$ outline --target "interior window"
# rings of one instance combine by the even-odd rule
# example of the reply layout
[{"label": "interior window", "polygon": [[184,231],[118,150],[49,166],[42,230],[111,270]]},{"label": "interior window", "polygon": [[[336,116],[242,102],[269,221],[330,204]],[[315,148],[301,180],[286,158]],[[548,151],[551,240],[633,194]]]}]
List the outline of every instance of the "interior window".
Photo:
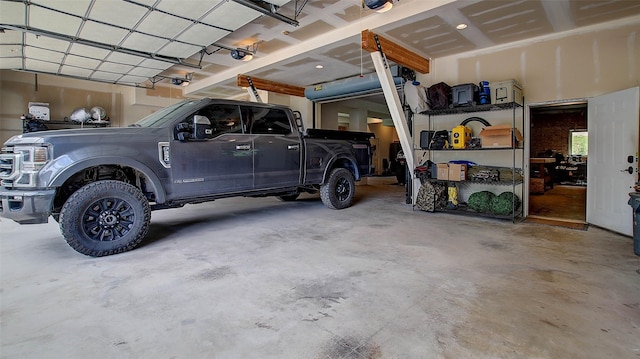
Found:
[{"label": "interior window", "polygon": [[278,134],[285,135],[291,133],[291,128],[289,120],[285,111],[277,109],[259,108],[252,108],[253,122],[251,129],[251,134]]},{"label": "interior window", "polygon": [[584,156],[588,154],[588,132],[585,130],[571,130],[569,139],[570,141],[569,145],[570,149],[570,155],[580,155]]}]

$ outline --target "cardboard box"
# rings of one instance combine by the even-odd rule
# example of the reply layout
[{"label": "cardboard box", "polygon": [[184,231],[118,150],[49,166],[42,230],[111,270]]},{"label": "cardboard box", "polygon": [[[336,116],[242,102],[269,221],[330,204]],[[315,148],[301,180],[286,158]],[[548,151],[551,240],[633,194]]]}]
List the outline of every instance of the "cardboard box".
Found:
[{"label": "cardboard box", "polygon": [[447,163],[438,163],[437,166],[437,179],[440,180],[448,180],[449,178],[449,164]]},{"label": "cardboard box", "polygon": [[512,79],[510,80],[498,81],[490,83],[491,95],[491,100],[492,104],[508,103],[513,102],[523,105],[523,96],[522,85],[517,81]]},{"label": "cardboard box", "polygon": [[50,116],[49,103],[29,102],[28,106],[29,114],[33,115],[35,119],[43,121],[50,121]]},{"label": "cardboard box", "polygon": [[545,186],[544,179],[542,178],[530,178],[530,193],[535,194],[544,194]]},{"label": "cardboard box", "polygon": [[512,148],[517,147],[518,142],[522,142],[523,137],[519,130],[510,126],[512,125],[495,125],[486,127],[480,132],[481,144],[482,148]]},{"label": "cardboard box", "polygon": [[449,163],[448,166],[448,180],[451,181],[464,181],[466,180],[467,168],[466,164],[459,164]]}]

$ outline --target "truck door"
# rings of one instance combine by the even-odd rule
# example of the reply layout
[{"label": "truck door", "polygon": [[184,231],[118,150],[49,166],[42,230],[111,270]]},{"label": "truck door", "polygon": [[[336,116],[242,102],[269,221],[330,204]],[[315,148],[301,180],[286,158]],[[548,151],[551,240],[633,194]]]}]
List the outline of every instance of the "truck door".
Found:
[{"label": "truck door", "polygon": [[253,138],[254,155],[254,188],[261,189],[278,187],[297,186],[300,182],[302,145],[297,129],[292,129],[290,120],[285,110],[272,108],[252,107],[247,106],[242,109],[250,114],[250,132]]},{"label": "truck door", "polygon": [[[248,190],[253,189],[253,161],[251,135],[245,134],[241,114],[237,105],[228,105],[214,104],[203,108],[185,118],[174,131],[174,139],[171,145],[171,168],[174,197],[181,198],[195,197]],[[194,125],[194,116],[196,120]]]}]

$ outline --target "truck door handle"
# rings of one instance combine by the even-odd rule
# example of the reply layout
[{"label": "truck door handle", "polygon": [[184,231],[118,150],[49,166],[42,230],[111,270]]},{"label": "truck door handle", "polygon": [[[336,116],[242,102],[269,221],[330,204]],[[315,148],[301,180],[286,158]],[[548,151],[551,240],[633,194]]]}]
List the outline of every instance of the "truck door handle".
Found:
[{"label": "truck door handle", "polygon": [[626,169],[619,170],[622,172],[628,172],[629,174],[633,174],[634,170],[632,166],[630,166]]},{"label": "truck door handle", "polygon": [[299,150],[299,144],[294,144],[296,145],[288,145],[287,148],[289,150]]},{"label": "truck door handle", "polygon": [[249,145],[236,145],[236,150],[250,150],[251,148],[251,146]]}]

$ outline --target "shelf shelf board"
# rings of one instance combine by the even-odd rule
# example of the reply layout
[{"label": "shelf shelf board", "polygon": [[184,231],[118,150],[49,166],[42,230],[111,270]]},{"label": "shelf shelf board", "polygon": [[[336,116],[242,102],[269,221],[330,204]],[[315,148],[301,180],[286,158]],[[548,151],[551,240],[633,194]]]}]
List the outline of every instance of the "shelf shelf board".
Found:
[{"label": "shelf shelf board", "polygon": [[421,114],[428,115],[442,115],[455,114],[470,113],[488,111],[500,111],[508,109],[512,109],[522,107],[522,105],[518,103],[514,102],[509,102],[511,103],[493,104],[479,105],[471,106],[455,107],[446,109],[430,110],[422,112]]},{"label": "shelf shelf board", "polygon": [[445,208],[441,209],[436,209],[435,212],[440,212],[461,215],[476,216],[499,219],[514,220],[521,217],[521,207],[514,214],[502,215],[480,212],[475,211],[463,205],[459,205],[457,209],[449,209]]},{"label": "shelf shelf board", "polygon": [[[502,186],[506,186],[519,185],[523,183],[523,180],[507,181],[473,181],[469,180],[463,181],[454,181],[435,179],[424,179],[425,180],[431,182],[451,182],[462,185],[487,185]],[[423,179],[419,179],[422,181]]]},{"label": "shelf shelf board", "polygon": [[52,125],[56,125],[77,126],[106,126],[110,124],[110,121],[106,121],[94,122],[94,121],[82,123],[78,123],[70,121],[57,121],[51,120],[53,121],[38,121],[41,123],[47,125],[47,124]]},{"label": "shelf shelf board", "polygon": [[[59,130],[63,129],[84,128],[91,128],[110,127],[110,121],[89,121],[82,123],[70,121],[60,120],[53,120],[45,121],[47,120],[27,119],[26,118],[22,119],[23,123],[23,133],[43,131],[44,130]],[[45,126],[55,126],[51,128],[31,130],[28,125],[28,124],[36,122]],[[58,126],[63,126],[62,128]]]},{"label": "shelf shelf board", "polygon": [[523,150],[523,148],[521,147],[499,147],[495,148],[475,148],[455,149],[451,148],[443,149],[432,149],[414,148],[414,150],[419,151],[491,151],[510,150],[508,151],[515,150]]}]

